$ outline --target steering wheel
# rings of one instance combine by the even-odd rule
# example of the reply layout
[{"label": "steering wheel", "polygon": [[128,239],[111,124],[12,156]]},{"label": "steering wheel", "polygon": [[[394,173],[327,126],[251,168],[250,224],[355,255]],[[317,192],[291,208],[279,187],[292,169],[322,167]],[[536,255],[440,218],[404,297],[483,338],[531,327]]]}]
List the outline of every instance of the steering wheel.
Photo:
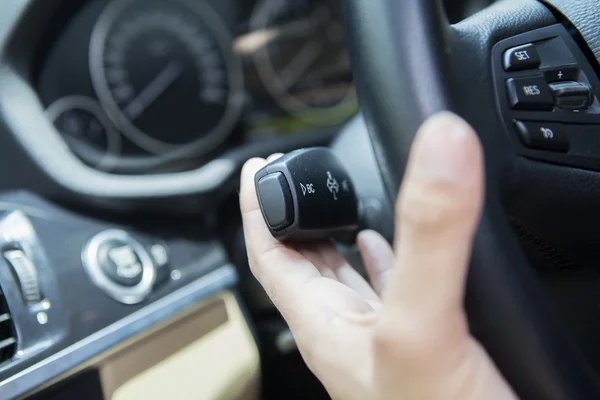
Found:
[{"label": "steering wheel", "polygon": [[[600,121],[594,111],[574,112],[538,108],[526,110],[507,94],[506,84],[511,77],[527,79],[543,70],[546,60],[529,70],[512,74],[503,57],[505,49],[529,43],[542,43],[537,48],[547,60],[551,53],[547,45],[558,36],[565,44],[597,96],[597,61],[593,55],[600,56],[599,4],[598,0],[546,0],[547,5],[534,0],[509,0],[501,1],[455,25],[448,24],[441,0],[344,0],[350,48],[361,107],[365,116],[387,191],[392,201],[396,198],[415,133],[426,118],[441,110],[451,110],[461,115],[478,131],[486,154],[487,186],[486,204],[475,241],[467,287],[466,306],[472,332],[485,347],[503,374],[521,398],[546,399],[600,398],[598,378],[561,325],[509,221],[505,203],[516,178],[536,176],[537,182],[568,179],[572,186],[598,184],[600,177],[596,173],[572,168],[572,166],[598,170],[596,147],[574,131],[570,150],[556,153],[533,147],[526,137],[521,140],[512,120],[521,119],[577,124]],[[583,38],[578,46],[564,24],[577,28],[576,36]],[[563,204],[575,202],[567,193],[562,193]],[[556,139],[546,130],[548,142]],[[522,198],[513,198],[514,203],[528,201]]]}]

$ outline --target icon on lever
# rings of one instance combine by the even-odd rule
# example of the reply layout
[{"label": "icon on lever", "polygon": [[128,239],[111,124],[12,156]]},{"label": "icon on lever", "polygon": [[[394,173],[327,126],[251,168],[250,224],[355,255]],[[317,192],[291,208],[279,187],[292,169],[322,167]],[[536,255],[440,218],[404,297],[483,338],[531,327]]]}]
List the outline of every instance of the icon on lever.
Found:
[{"label": "icon on lever", "polygon": [[[330,149],[317,147],[297,150],[274,161],[259,171],[254,178],[260,207],[266,223],[272,235],[280,241],[311,241],[342,237],[357,232],[359,222],[358,201],[349,175],[336,155]],[[344,184],[340,188],[340,180]]]},{"label": "icon on lever", "polygon": [[337,201],[337,195],[339,191],[339,185],[337,181],[333,177],[330,171],[327,171],[327,187],[332,194],[335,200]]}]

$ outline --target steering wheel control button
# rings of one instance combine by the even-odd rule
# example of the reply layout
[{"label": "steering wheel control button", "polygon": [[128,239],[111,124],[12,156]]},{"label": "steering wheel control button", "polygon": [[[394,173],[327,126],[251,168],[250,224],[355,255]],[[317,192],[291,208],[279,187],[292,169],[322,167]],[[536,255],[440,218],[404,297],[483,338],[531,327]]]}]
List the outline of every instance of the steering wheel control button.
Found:
[{"label": "steering wheel control button", "polygon": [[555,101],[547,82],[543,76],[534,76],[536,77],[513,78],[507,80],[507,87],[511,108],[518,110],[529,110],[552,111],[555,105]]},{"label": "steering wheel control button", "polygon": [[559,82],[550,84],[550,89],[556,101],[556,107],[565,110],[587,110],[593,102],[594,98],[591,88],[587,85],[580,82],[570,81],[568,82]]},{"label": "steering wheel control button", "polygon": [[84,266],[94,284],[115,300],[125,304],[136,304],[144,300],[151,292],[156,279],[156,269],[152,257],[144,247],[126,232],[121,230],[109,230],[100,233],[90,240],[84,249],[82,257]]},{"label": "steering wheel control button", "polygon": [[528,44],[510,49],[505,52],[504,59],[504,67],[506,71],[511,72],[538,68],[541,64],[541,59],[538,52],[533,44]]},{"label": "steering wheel control button", "polygon": [[287,181],[282,172],[276,172],[265,176],[258,181],[257,187],[257,191],[262,207],[264,216],[270,228],[274,230],[280,230],[289,226],[293,223],[294,213],[294,205],[292,195]]},{"label": "steering wheel control button", "polygon": [[322,240],[331,238],[346,239],[352,236],[358,229],[358,204],[354,187],[349,175],[336,155],[328,148],[309,148],[292,152],[271,163],[257,173],[255,179],[259,202],[264,218],[273,236],[282,241],[307,241]]},{"label": "steering wheel control button", "polygon": [[580,71],[578,67],[568,67],[564,68],[560,68],[551,70],[544,72],[547,82],[552,83],[552,82],[575,81],[579,79],[579,75]]},{"label": "steering wheel control button", "polygon": [[527,122],[515,121],[516,126],[522,142],[528,148],[558,152],[568,152],[570,146],[563,125],[554,123]]},{"label": "steering wheel control button", "polygon": [[21,249],[15,249],[4,252],[4,257],[10,265],[17,279],[24,302],[29,306],[37,304],[41,302],[43,298],[39,283],[37,269],[28,256]]}]

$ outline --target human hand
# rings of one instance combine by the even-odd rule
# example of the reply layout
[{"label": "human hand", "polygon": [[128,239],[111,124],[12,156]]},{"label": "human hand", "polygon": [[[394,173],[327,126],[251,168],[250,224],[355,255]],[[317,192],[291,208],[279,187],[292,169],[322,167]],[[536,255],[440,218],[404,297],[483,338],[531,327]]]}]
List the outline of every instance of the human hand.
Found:
[{"label": "human hand", "polygon": [[358,242],[373,288],[356,272],[330,244],[311,244],[293,245],[280,243],[271,236],[260,211],[254,184],[254,174],[271,160],[250,159],[243,168],[240,199],[249,260],[252,271],[290,327],[304,360],[333,398],[346,400],[431,399],[512,399],[515,395],[482,347],[470,334],[463,305],[466,274],[474,236],[483,204],[484,180],[482,150],[476,134],[466,122],[451,113],[440,113],[426,122],[416,137],[396,207],[396,234],[395,253],[384,239],[375,232],[365,231],[359,235]]}]

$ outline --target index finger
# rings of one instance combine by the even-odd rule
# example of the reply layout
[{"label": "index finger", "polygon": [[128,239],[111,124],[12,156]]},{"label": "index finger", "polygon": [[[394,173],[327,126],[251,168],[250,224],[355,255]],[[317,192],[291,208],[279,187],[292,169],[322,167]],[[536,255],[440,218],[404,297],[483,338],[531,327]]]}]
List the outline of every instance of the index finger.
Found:
[{"label": "index finger", "polygon": [[255,174],[268,163],[263,159],[256,158],[250,160],[244,165],[241,178],[240,199],[240,204],[250,266],[254,275],[265,289],[278,308],[290,309],[292,294],[305,283],[321,276],[317,268],[293,248],[276,240],[271,234],[263,218],[258,201],[254,180]]}]

